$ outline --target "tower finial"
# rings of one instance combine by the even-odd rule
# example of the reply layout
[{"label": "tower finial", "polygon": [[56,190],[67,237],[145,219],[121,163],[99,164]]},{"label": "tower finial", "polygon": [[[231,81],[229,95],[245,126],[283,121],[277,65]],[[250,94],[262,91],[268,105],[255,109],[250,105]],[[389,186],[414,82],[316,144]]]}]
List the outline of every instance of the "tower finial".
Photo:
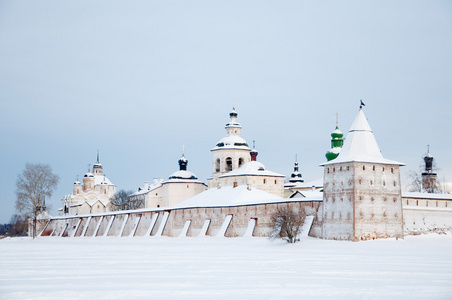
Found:
[{"label": "tower finial", "polygon": [[88,172],[90,172],[91,166],[91,164],[87,164],[88,168]]},{"label": "tower finial", "polygon": [[429,150],[430,145],[427,145],[428,150],[427,153],[431,152]]},{"label": "tower finial", "polygon": [[297,164],[297,154],[295,154],[295,161]]},{"label": "tower finial", "polygon": [[182,154],[184,157],[184,153],[185,145],[182,145]]},{"label": "tower finial", "polygon": [[364,105],[365,107],[364,101],[363,103],[362,99],[360,99],[360,108],[361,110]]},{"label": "tower finial", "polygon": [[255,149],[255,140],[253,140],[253,149]]},{"label": "tower finial", "polygon": [[338,113],[336,113],[336,128],[338,128]]},{"label": "tower finial", "polygon": [[97,150],[97,162],[99,165],[99,150]]},{"label": "tower finial", "polygon": [[233,109],[235,109],[235,99],[233,99]]}]

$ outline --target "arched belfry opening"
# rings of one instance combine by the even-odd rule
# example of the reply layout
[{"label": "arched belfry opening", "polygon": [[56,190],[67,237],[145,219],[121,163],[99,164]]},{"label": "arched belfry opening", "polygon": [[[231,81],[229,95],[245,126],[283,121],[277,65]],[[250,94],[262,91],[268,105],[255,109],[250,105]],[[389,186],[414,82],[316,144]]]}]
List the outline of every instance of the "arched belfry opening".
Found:
[{"label": "arched belfry opening", "polygon": [[243,165],[245,161],[244,158],[240,157],[238,161],[238,166],[239,168]]},{"label": "arched belfry opening", "polygon": [[228,172],[232,171],[233,166],[232,163],[232,159],[233,158],[229,157],[227,158],[226,158],[225,162],[226,170],[224,171]]},{"label": "arched belfry opening", "polygon": [[218,157],[215,162],[215,172],[220,172],[220,160]]}]

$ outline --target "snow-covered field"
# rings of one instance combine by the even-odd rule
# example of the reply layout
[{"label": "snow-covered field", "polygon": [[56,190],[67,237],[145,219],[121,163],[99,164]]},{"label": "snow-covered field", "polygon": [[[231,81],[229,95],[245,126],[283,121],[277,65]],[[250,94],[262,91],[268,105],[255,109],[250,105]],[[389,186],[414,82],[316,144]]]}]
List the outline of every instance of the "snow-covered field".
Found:
[{"label": "snow-covered field", "polygon": [[452,299],[452,236],[427,235],[396,240],[383,240],[354,243],[303,238],[301,243],[290,245],[279,241],[273,242],[263,238],[51,238],[16,238],[0,240],[0,299],[216,299],[339,299]]}]

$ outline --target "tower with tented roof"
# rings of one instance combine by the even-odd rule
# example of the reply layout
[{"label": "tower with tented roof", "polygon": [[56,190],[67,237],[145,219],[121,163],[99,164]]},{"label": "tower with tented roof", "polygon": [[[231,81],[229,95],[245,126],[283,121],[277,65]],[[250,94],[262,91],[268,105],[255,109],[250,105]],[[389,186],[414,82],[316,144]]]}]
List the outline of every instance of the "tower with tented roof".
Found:
[{"label": "tower with tented roof", "polygon": [[402,163],[383,158],[373,133],[361,107],[358,114],[350,129],[342,149],[336,158],[323,164],[324,168],[324,177],[322,235],[324,239],[350,240],[354,241],[394,237],[399,238],[403,237],[403,224],[400,177],[400,167]]},{"label": "tower with tented roof", "polygon": [[250,149],[247,143],[241,136],[241,130],[242,126],[237,121],[238,114],[235,109],[234,106],[229,115],[231,120],[225,125],[226,132],[226,136],[217,142],[216,146],[211,151],[213,156],[212,165],[212,178],[208,179],[209,188],[218,187],[219,182],[218,178],[222,175],[237,169],[244,165],[246,163],[250,161]]}]

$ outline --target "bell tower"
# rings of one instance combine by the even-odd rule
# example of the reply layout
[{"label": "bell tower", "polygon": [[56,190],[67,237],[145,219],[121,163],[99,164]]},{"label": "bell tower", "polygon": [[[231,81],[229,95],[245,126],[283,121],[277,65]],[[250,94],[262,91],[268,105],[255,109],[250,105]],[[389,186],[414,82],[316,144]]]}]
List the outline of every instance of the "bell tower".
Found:
[{"label": "bell tower", "polygon": [[235,106],[229,114],[230,120],[225,126],[226,132],[226,137],[222,138],[211,151],[213,156],[212,167],[213,167],[212,174],[212,178],[208,179],[209,188],[218,187],[219,182],[218,177],[224,174],[239,168],[244,164],[251,160],[250,153],[251,150],[245,140],[241,136],[241,130],[242,126],[237,121],[238,114],[235,109]]},{"label": "bell tower", "polygon": [[425,170],[422,174],[422,185],[424,190],[429,193],[435,193],[437,189],[437,182],[436,184],[437,175],[438,174],[433,171],[433,163],[434,157],[430,154],[429,149],[429,145],[428,148],[427,154],[424,158],[425,166]]}]

